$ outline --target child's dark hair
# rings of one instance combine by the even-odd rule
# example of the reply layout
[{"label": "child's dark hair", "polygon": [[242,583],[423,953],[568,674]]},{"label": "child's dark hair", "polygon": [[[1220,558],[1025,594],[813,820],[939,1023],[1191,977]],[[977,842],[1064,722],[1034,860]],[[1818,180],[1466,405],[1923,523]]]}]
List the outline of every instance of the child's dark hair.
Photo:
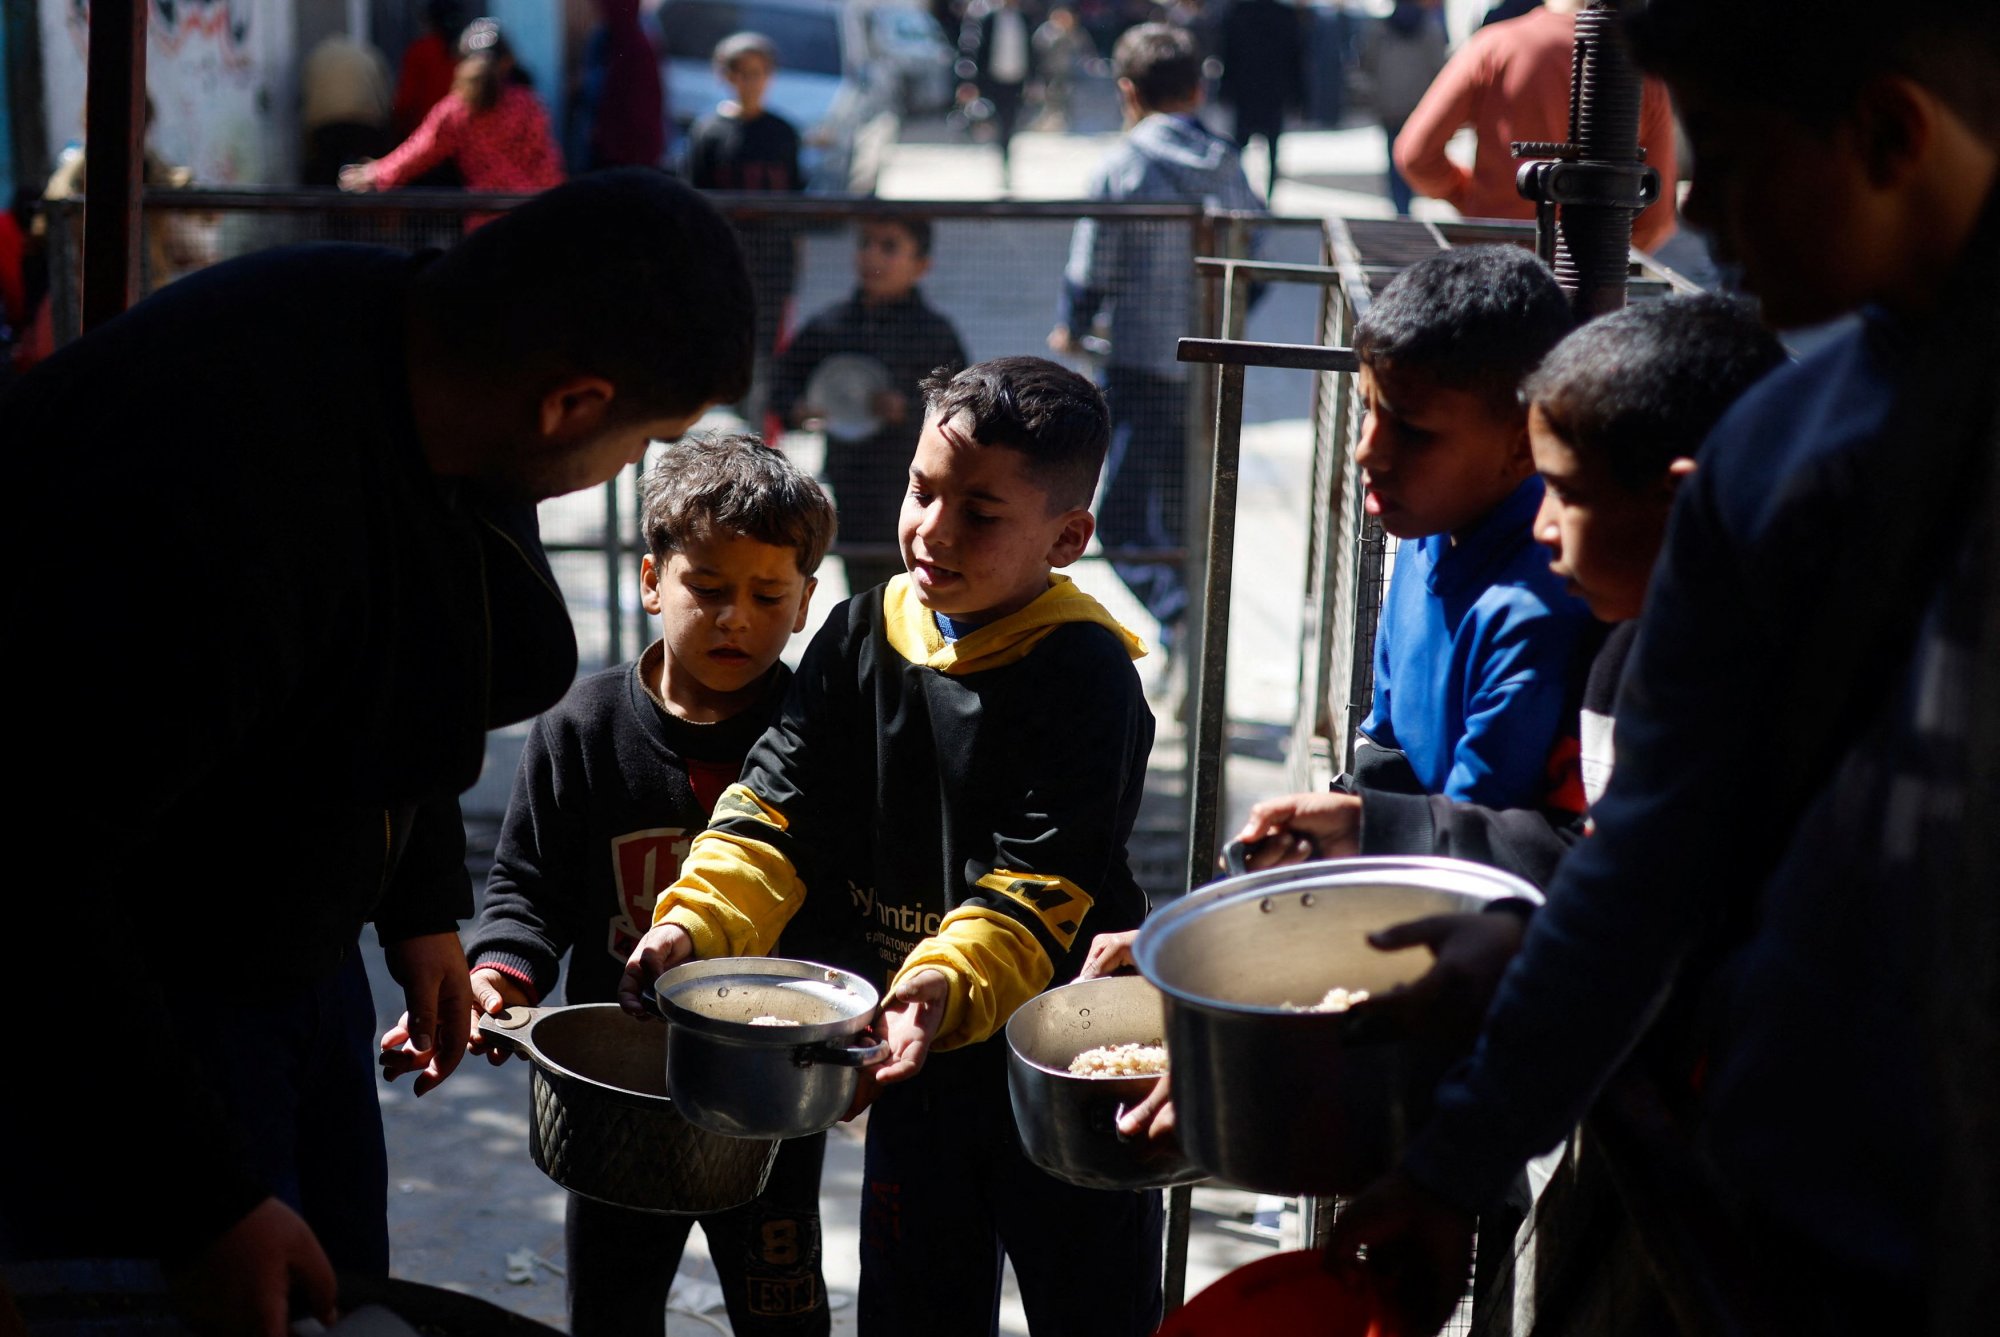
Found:
[{"label": "child's dark hair", "polygon": [[712,66],[718,75],[726,76],[738,61],[747,55],[758,55],[774,68],[778,62],[778,52],[773,40],[761,33],[746,31],[733,34],[719,41],[712,54]]},{"label": "child's dark hair", "polygon": [[1574,325],[1568,303],[1553,275],[1531,252],[1518,247],[1493,245],[1454,248],[1423,260],[1401,272],[1371,304],[1357,327],[1353,346],[1363,365],[1412,371],[1445,387],[1479,394],[1501,417],[1520,412],[1518,390],[1523,379]]},{"label": "child's dark hair", "polygon": [[475,111],[487,111],[495,105],[508,84],[530,84],[531,80],[519,67],[512,49],[497,21],[489,17],[474,19],[460,34],[456,44],[459,63],[454,74],[454,90],[467,100]]},{"label": "child's dark hair", "polygon": [[1640,491],[1661,479],[1674,459],[1693,455],[1720,417],[1749,387],[1784,361],[1782,346],[1757,320],[1753,304],[1720,295],[1671,298],[1614,312],[1590,322],[1563,340],[1522,386],[1522,399],[1536,406],[1554,433],[1580,454],[1601,457],[1620,486]]},{"label": "child's dark hair", "polygon": [[1808,124],[1827,127],[1849,108],[1864,82],[1881,74],[1899,73],[1926,87],[1982,136],[2000,136],[2000,5],[1990,0],[1902,0],[1886,5],[1870,0],[1653,0],[1626,20],[1635,56],[1648,71],[1792,114]]},{"label": "child's dark hair", "polygon": [[905,233],[910,239],[919,257],[926,258],[930,256],[933,240],[933,226],[928,218],[920,215],[907,213],[872,213],[861,216],[859,222],[862,227],[871,224],[891,226]]},{"label": "child's dark hair", "polygon": [[1052,508],[1061,511],[1090,505],[1110,438],[1109,413],[1101,393],[1088,379],[1054,362],[1033,356],[1011,356],[988,360],[955,373],[940,367],[922,382],[927,414],[942,422],[969,414],[971,439],[980,444],[1004,446],[1028,456],[1032,477],[1048,494]]},{"label": "child's dark hair", "polygon": [[1202,56],[1193,36],[1182,27],[1151,21],[1129,29],[1115,42],[1113,60],[1116,77],[1130,81],[1140,105],[1149,109],[1175,106],[1185,103],[1201,89]]},{"label": "child's dark hair", "polygon": [[799,573],[813,576],[833,540],[837,523],[832,503],[820,485],[782,454],[751,435],[692,434],[664,448],[640,480],[641,532],[654,561],[662,562],[688,544],[716,536],[742,536],[795,551]]},{"label": "child's dark hair", "polygon": [[470,233],[418,274],[416,293],[446,331],[445,353],[462,373],[481,381],[547,382],[578,373],[605,377],[617,390],[610,406],[617,423],[694,414],[712,403],[735,401],[748,391],[753,361],[753,291],[735,234],[713,205],[695,188],[655,168],[622,168],[596,172],[547,191]]}]

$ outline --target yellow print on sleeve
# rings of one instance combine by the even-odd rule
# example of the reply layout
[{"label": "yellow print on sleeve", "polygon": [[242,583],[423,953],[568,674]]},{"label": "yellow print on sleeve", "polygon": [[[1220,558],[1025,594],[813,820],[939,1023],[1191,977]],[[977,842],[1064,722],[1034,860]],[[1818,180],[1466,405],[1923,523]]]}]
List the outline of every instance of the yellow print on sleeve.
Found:
[{"label": "yellow print on sleeve", "polygon": [[1027,874],[1001,869],[997,869],[978,880],[977,886],[996,893],[1029,910],[1065,952],[1070,950],[1080,929],[1082,918],[1094,902],[1093,898],[1068,879],[1054,876]]}]

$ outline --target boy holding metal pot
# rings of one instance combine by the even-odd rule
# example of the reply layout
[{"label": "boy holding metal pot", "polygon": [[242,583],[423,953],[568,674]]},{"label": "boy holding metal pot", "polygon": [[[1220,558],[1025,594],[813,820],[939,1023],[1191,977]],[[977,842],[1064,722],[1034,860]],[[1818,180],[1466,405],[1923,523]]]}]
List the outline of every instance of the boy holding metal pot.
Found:
[{"label": "boy holding metal pot", "polygon": [[[778,657],[806,621],[817,568],[833,538],[836,517],[826,494],[781,453],[748,436],[692,437],[665,447],[641,480],[641,604],[660,620],[662,635],[635,660],[585,677],[536,722],[527,739],[499,838],[482,912],[466,943],[477,1010],[491,1016],[550,996],[566,957],[565,995],[570,1003],[611,1002],[626,958],[651,920],[653,905],[753,743],[775,716],[791,674]],[[744,1206],[704,1216],[664,1215],[568,1195],[565,1214],[569,1320],[576,1337],[613,1336],[658,1329],[690,1228],[701,1221],[735,1333],[782,1337],[829,1332],[830,1313],[820,1267],[819,1187],[825,1140],[822,1134],[784,1142],[764,1189]]]},{"label": "boy holding metal pot", "polygon": [[688,959],[766,953],[783,930],[787,951],[852,970],[885,987],[888,1058],[872,1076],[863,1203],[859,1321],[868,1333],[989,1332],[996,1321],[1002,1250],[1013,1261],[1032,1331],[1146,1335],[1159,1321],[1163,1217],[1157,1193],[1086,1190],[1055,1180],[1024,1158],[1012,1122],[1001,1028],[1015,1008],[1082,965],[1087,928],[1135,927],[1146,910],[1124,848],[1137,813],[1154,728],[1132,662],[1144,647],[1056,569],[1076,561],[1095,530],[1089,506],[1110,434],[1103,398],[1087,380],[1046,359],[1010,356],[932,378],[898,527],[906,573],[837,607],[803,659],[779,721],[758,744],[654,912],[654,925],[630,960],[620,999],[634,1012],[655,974]]},{"label": "boy holding metal pot", "polygon": [[[1534,462],[1546,490],[1531,529],[1555,576],[1611,628],[1590,666],[1583,692],[1578,732],[1584,795],[1594,803],[1612,774],[1612,713],[1675,496],[1693,469],[1699,444],[1734,401],[1783,361],[1783,351],[1745,303],[1707,295],[1670,299],[1601,317],[1564,338],[1522,385]],[[1252,870],[1351,855],[1439,855],[1489,864],[1545,886],[1564,854],[1586,835],[1589,821],[1540,807],[1494,808],[1439,796],[1371,790],[1361,793],[1298,793],[1256,803],[1236,839],[1250,848]],[[1424,1012],[1408,1019],[1468,1037],[1522,938],[1526,901],[1506,900],[1484,913],[1436,916],[1386,928],[1370,936],[1371,945],[1386,951],[1428,946],[1438,962],[1421,981],[1376,1002]],[[1120,1121],[1123,1131],[1164,1136],[1175,1122],[1165,1082]],[[1082,977],[1105,975],[1131,963],[1129,934],[1101,935],[1093,944]]]}]

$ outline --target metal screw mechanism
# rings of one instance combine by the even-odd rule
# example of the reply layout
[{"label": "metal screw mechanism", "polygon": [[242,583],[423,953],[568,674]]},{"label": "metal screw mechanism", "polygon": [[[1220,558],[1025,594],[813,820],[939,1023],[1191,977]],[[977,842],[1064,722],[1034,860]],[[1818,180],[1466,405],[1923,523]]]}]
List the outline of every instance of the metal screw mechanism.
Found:
[{"label": "metal screw mechanism", "polygon": [[1645,165],[1638,139],[1643,83],[1617,29],[1619,0],[1595,0],[1576,17],[1568,142],[1519,142],[1512,145],[1514,156],[1524,160],[1517,174],[1517,191],[1537,206],[1538,253],[1551,265],[1579,321],[1624,306],[1632,222],[1638,211],[1658,200],[1662,185],[1658,170]]}]

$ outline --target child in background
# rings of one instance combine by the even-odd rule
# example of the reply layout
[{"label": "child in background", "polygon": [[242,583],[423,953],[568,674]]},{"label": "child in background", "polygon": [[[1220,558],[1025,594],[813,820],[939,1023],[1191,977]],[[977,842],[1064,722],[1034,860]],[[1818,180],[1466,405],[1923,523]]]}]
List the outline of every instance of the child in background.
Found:
[{"label": "child in background", "polygon": [[1032,1331],[1135,1337],[1153,1332],[1160,1315],[1162,1216],[1159,1194],[1089,1190],[1059,1182],[1025,1160],[1012,1122],[1001,1027],[1021,1003],[1076,974],[1089,932],[1136,927],[1146,908],[1125,854],[1141,796],[1154,728],[1131,660],[1144,650],[1099,604],[1052,570],[1076,561],[1092,536],[1091,500],[1110,430],[1102,398],[1086,379],[1043,359],[1011,356],[925,382],[926,414],[898,531],[908,573],[839,605],[806,653],[779,721],[758,744],[654,912],[654,925],[630,960],[620,999],[632,1011],[654,974],[684,960],[765,952],[783,930],[788,952],[857,971],[884,988],[889,1059],[870,1076],[858,1320],[875,1335],[992,1332],[996,1326],[1002,1250],[1012,1261]]},{"label": "child in background", "polygon": [[688,172],[691,183],[703,189],[754,192],[796,192],[805,187],[799,164],[800,138],[795,126],[765,106],[765,95],[777,67],[778,51],[770,39],[762,34],[743,31],[717,44],[711,60],[718,76],[731,87],[734,97],[694,124],[689,145]]},{"label": "child in background", "polygon": [[[665,448],[642,481],[641,603],[661,620],[662,636],[635,661],[584,677],[536,723],[526,743],[501,832],[482,912],[466,943],[475,1001],[487,1015],[549,998],[566,957],[569,1003],[612,1001],[626,960],[723,789],[737,779],[745,754],[774,717],[791,675],[778,656],[805,623],[816,569],[834,534],[834,510],[818,485],[753,437],[690,438]],[[743,1207],[698,1218],[637,1211],[571,1195],[565,1208],[570,1330],[580,1337],[658,1331],[689,1229],[699,1219],[723,1289],[733,1331],[742,1334],[825,1334],[830,1314],[820,1270],[819,1186],[823,1135],[785,1141],[762,1193]]]},{"label": "child in background", "polygon": [[[735,96],[695,123],[688,142],[687,171],[690,182],[701,189],[740,192],[797,193],[806,187],[800,164],[800,138],[795,126],[765,106],[765,95],[778,63],[778,49],[766,35],[742,31],[719,42],[711,59],[716,72],[730,87]],[[768,359],[779,344],[786,324],[786,309],[795,286],[797,263],[795,232],[788,220],[736,221],[756,295],[755,321],[758,367],[751,392],[737,408],[749,422],[761,423],[768,394]]]},{"label": "child in background", "polygon": [[[1152,224],[1083,218],[1076,223],[1061,290],[1057,324],[1047,339],[1053,352],[1076,355],[1100,314],[1108,317],[1110,350],[1103,366],[1103,389],[1112,415],[1114,435],[1099,512],[1099,536],[1105,548],[1182,548],[1185,538],[1187,365],[1177,361],[1177,340],[1193,326],[1186,256],[1175,231]],[[1205,128],[1198,115],[1205,99],[1201,52],[1189,31],[1161,22],[1130,27],[1117,41],[1113,58],[1126,132],[1092,172],[1088,198],[1109,201],[1201,201],[1228,210],[1262,212],[1264,204],[1247,182],[1235,144]],[[1171,660],[1190,599],[1179,564],[1114,560],[1116,573],[1159,625],[1159,645]]]},{"label": "child in background", "polygon": [[352,192],[390,190],[407,185],[447,160],[455,162],[467,190],[534,194],[564,181],[561,159],[546,113],[499,26],[488,17],[468,25],[458,40],[459,57],[450,94],[439,101],[405,142],[380,159],[346,166],[339,173],[340,188]]},{"label": "child in background", "polygon": [[1587,609],[1564,591],[1530,534],[1544,491],[1535,474],[1520,383],[1571,327],[1568,305],[1552,275],[1528,250],[1494,245],[1454,249],[1410,266],[1385,289],[1357,326],[1358,388],[1368,414],[1355,452],[1365,480],[1367,513],[1401,541],[1375,639],[1374,706],[1363,724],[1355,769],[1359,785],[1506,807],[1553,805],[1574,812],[1582,808],[1567,717],[1574,714],[1570,687],[1589,620]]},{"label": "child in background", "polygon": [[932,228],[927,218],[886,214],[864,219],[858,226],[855,293],[807,321],[780,356],[773,376],[772,410],[789,425],[800,426],[825,417],[824,408],[802,398],[814,372],[830,357],[854,353],[879,360],[890,384],[876,394],[872,408],[880,425],[869,435],[840,440],[829,424],[823,473],[830,483],[839,509],[843,544],[879,544],[887,555],[844,558],[850,593],[858,594],[903,572],[895,552],[897,525],[910,457],[922,428],[919,382],[938,367],[957,369],[967,362],[963,345],[949,320],[926,304],[917,285],[931,267]]}]

